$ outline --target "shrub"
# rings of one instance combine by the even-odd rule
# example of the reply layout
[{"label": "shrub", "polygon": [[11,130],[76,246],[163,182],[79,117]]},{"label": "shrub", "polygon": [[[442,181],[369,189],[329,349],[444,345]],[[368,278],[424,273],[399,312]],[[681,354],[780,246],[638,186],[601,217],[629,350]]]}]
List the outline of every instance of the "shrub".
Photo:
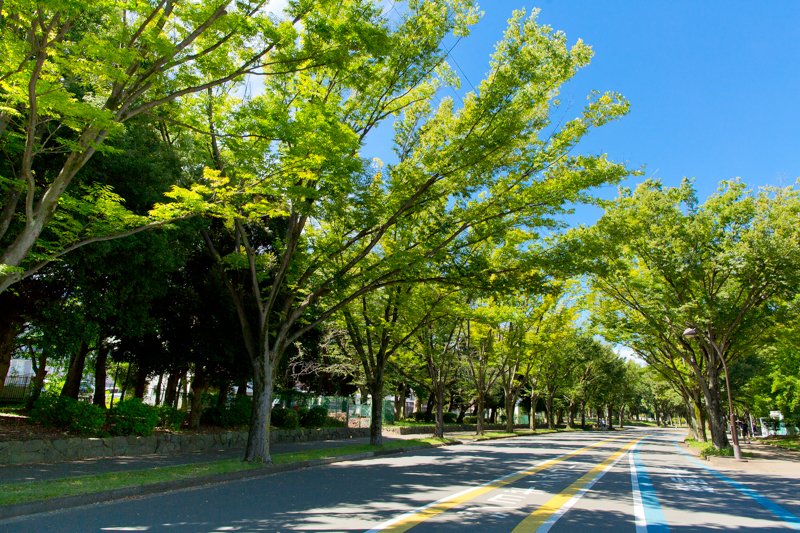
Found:
[{"label": "shrub", "polygon": [[307,416],[309,409],[306,407],[300,407],[295,410],[298,416],[298,418],[299,424],[304,427],[307,427],[304,425],[304,421]]},{"label": "shrub", "polygon": [[301,419],[301,423],[302,427],[317,428],[321,427],[325,424],[328,417],[328,411],[326,407],[317,405],[309,409]]},{"label": "shrub", "polygon": [[85,402],[81,402],[71,398],[48,393],[44,393],[35,403],[31,415],[31,419],[43,425],[63,429],[81,435],[96,435],[101,433],[106,420],[106,413],[101,407]]},{"label": "shrub", "polygon": [[131,435],[146,436],[152,434],[159,420],[159,412],[158,408],[144,404],[141,399],[135,398],[119,402],[109,413],[110,430],[113,435]]},{"label": "shrub", "polygon": [[201,417],[201,424],[208,426],[221,426],[223,425],[222,421],[224,412],[224,410],[214,404],[213,406],[206,407],[202,410]]},{"label": "shrub", "polygon": [[433,413],[417,411],[413,413],[412,417],[418,422],[431,422],[433,419]]},{"label": "shrub", "polygon": [[445,412],[444,414],[443,412],[443,419],[444,423],[453,424],[451,423],[456,423],[458,416],[456,413],[449,412]]},{"label": "shrub", "polygon": [[477,424],[477,416],[465,416],[462,421],[466,424]]},{"label": "shrub", "polygon": [[220,424],[225,427],[235,427],[248,426],[250,422],[252,411],[252,406],[253,402],[251,397],[244,395],[235,397],[235,399],[226,408],[222,413]]},{"label": "shrub", "polygon": [[173,430],[178,430],[186,417],[186,412],[167,405],[163,405],[158,407],[157,406],[158,418],[158,426]]},{"label": "shrub", "polygon": [[347,423],[345,420],[336,418],[329,416],[327,416],[324,423],[324,427],[347,427]]},{"label": "shrub", "polygon": [[279,406],[272,409],[271,424],[276,427],[282,429],[295,429],[299,427],[299,418],[297,412],[292,409],[287,409],[287,408]]}]

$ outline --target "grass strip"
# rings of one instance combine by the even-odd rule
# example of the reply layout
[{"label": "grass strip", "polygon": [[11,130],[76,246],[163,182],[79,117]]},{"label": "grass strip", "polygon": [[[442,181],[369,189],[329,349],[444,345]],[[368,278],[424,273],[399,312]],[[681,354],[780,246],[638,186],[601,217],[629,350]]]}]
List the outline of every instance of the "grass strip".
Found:
[{"label": "grass strip", "polygon": [[[689,438],[684,440],[687,445],[699,451],[700,456],[704,459],[711,457],[733,457],[734,455],[732,447],[728,447],[719,449],[714,446],[712,442],[704,442]],[[748,452],[743,452],[742,457],[751,457],[754,455]]]},{"label": "grass strip", "polygon": [[780,437],[772,437],[760,439],[757,442],[773,446],[792,451],[800,451],[800,436],[784,436]]},{"label": "grass strip", "polygon": [[[56,498],[106,492],[112,490],[171,481],[191,479],[264,468],[261,464],[244,462],[238,459],[227,459],[212,462],[170,466],[139,470],[113,472],[101,474],[51,480],[0,484],[0,506],[13,505]],[[281,465],[376,451],[389,451],[398,449],[431,447],[455,441],[444,439],[428,438],[388,441],[382,446],[375,446],[364,444],[277,454],[272,455],[273,464]]]},{"label": "grass strip", "polygon": [[459,439],[463,441],[471,440],[472,441],[479,441],[500,439],[521,436],[539,435],[558,432],[563,430],[555,430],[543,429],[531,430],[528,429],[524,430],[517,430],[513,432],[499,431],[488,431],[481,435],[460,435]]}]

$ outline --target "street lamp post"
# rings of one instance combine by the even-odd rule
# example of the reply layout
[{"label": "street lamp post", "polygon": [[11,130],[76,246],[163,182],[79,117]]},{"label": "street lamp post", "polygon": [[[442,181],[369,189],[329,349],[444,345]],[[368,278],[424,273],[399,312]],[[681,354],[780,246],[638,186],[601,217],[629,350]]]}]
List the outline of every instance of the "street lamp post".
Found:
[{"label": "street lamp post", "polygon": [[[735,460],[742,460],[741,452],[735,420],[730,383],[730,378],[728,368],[725,359],[722,354],[720,349],[710,336],[706,336],[705,338],[714,350],[722,363],[726,382],[726,389],[729,407],[729,422],[732,438],[732,443]],[[688,328],[683,332],[683,336],[690,339],[698,336],[698,330],[695,328]]]}]

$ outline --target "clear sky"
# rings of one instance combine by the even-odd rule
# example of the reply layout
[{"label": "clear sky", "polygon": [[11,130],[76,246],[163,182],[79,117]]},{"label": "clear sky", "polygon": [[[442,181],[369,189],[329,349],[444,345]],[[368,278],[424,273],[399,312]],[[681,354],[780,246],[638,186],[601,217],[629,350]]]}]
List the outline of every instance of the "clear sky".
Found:
[{"label": "clear sky", "polygon": [[[683,177],[694,178],[701,201],[715,190],[720,180],[739,177],[750,186],[793,184],[800,173],[800,1],[747,2],[735,1],[643,1],[539,0],[535,2],[516,0],[485,0],[480,4],[485,16],[467,39],[462,39],[450,55],[475,86],[487,71],[488,58],[514,8],[540,9],[539,22],[565,32],[570,43],[581,37],[596,53],[591,65],[579,72],[562,93],[567,119],[576,116],[590,90],[613,90],[622,93],[632,104],[628,116],[594,131],[578,149],[583,153],[608,153],[612,159],[627,162],[632,168],[643,168],[646,177],[658,177],[667,185],[677,185]],[[612,197],[617,194],[614,186],[602,195]]]}]

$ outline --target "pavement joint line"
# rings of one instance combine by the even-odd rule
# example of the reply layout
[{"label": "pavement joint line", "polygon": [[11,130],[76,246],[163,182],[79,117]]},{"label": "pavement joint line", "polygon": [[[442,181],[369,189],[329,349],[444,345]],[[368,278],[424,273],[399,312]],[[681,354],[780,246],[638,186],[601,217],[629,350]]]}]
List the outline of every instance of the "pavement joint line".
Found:
[{"label": "pavement joint line", "polygon": [[657,495],[647,473],[647,469],[642,461],[639,451],[639,444],[652,436],[648,436],[632,447],[628,456],[630,468],[636,533],[659,532],[668,532],[669,528],[667,524]]},{"label": "pavement joint line", "polygon": [[513,529],[511,533],[519,533],[536,531],[538,533],[547,533],[553,525],[603,477],[629,450],[641,441],[645,437],[641,437],[628,442],[559,493],[540,506]]},{"label": "pavement joint line", "polygon": [[707,471],[713,476],[727,484],[739,492],[753,499],[792,529],[800,531],[800,518],[785,508],[756,491],[733,479],[723,474],[716,469],[700,461],[690,453],[685,450],[676,442],[674,442],[675,447],[683,454],[688,456],[690,460]]},{"label": "pavement joint line", "polygon": [[419,524],[452,508],[477,498],[482,495],[537,473],[567,459],[609,442],[621,440],[628,436],[617,436],[597,442],[554,458],[539,462],[532,467],[518,472],[513,472],[477,486],[468,488],[425,505],[384,522],[366,532],[371,533],[385,532],[398,533],[407,531]]}]

